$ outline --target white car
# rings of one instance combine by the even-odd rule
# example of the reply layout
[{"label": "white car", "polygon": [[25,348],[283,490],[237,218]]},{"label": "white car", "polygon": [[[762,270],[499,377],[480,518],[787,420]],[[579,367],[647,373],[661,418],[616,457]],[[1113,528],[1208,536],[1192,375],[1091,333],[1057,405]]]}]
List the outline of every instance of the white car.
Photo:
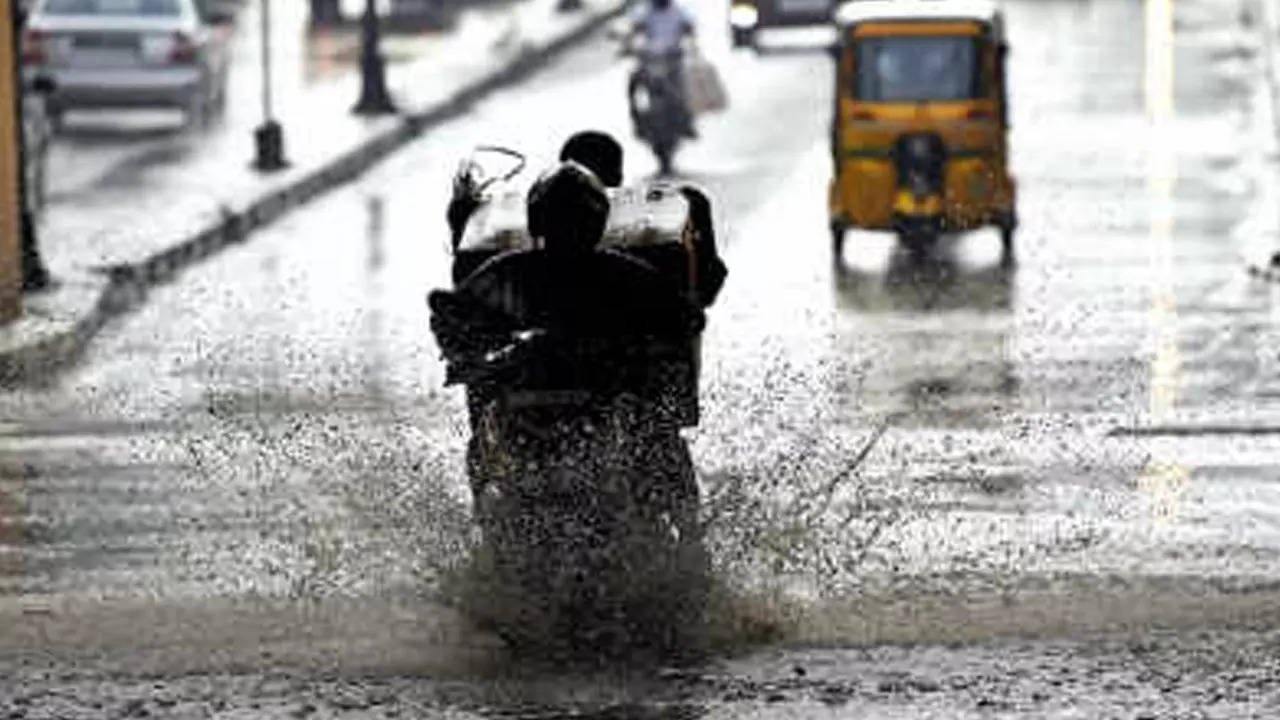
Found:
[{"label": "white car", "polygon": [[757,34],[761,29],[810,26],[830,26],[833,21],[833,14],[837,4],[836,0],[731,0],[729,14],[732,47],[756,47]]},{"label": "white car", "polygon": [[48,99],[48,113],[55,126],[60,124],[62,113],[68,109],[169,107],[184,110],[191,124],[203,123],[225,98],[230,17],[208,0],[37,0],[28,17],[22,39],[23,66],[29,76],[42,74],[53,79],[57,89]]}]

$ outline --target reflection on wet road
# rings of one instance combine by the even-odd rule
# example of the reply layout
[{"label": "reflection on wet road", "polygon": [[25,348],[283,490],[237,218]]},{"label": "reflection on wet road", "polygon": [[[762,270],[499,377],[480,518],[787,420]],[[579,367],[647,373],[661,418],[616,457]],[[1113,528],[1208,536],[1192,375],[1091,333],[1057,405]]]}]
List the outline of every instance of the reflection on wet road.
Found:
[{"label": "reflection on wet road", "polygon": [[[692,434],[719,576],[736,594],[721,625],[745,639],[777,633],[797,644],[972,641],[1007,634],[1064,634],[1098,628],[1258,617],[1280,569],[1278,434],[1242,431],[1276,424],[1275,294],[1243,274],[1235,233],[1257,207],[1239,158],[1258,147],[1256,59],[1249,34],[1235,13],[1109,0],[1102,2],[1010,2],[1015,160],[1022,215],[1016,263],[1001,263],[998,238],[985,232],[946,240],[932,258],[914,264],[885,236],[851,232],[839,261],[830,258],[825,215],[830,62],[821,52],[721,56],[734,108],[702,124],[703,140],[680,154],[680,167],[715,193],[731,277],[705,340],[704,424]],[[422,295],[448,279],[441,218],[448,177],[464,148],[494,141],[518,146],[543,164],[569,131],[595,125],[627,138],[629,175],[652,173],[653,162],[629,134],[620,99],[625,72],[602,41],[430,135],[372,174],[153,294],[148,305],[111,329],[76,370],[52,386],[6,394],[0,453],[0,590],[18,602],[86,602],[85,616],[101,619],[103,646],[128,647],[130,614],[83,598],[157,596],[165,608],[244,598],[352,603],[352,629],[403,619],[414,632],[434,627],[448,647],[488,647],[431,601],[471,540],[462,461],[465,427],[461,397],[444,389]],[[316,621],[352,646],[351,665],[426,666],[434,649],[404,646],[383,629],[357,644],[358,631]],[[227,655],[243,660],[271,623],[273,608],[228,630]],[[312,640],[291,647],[282,628],[279,657],[307,657]],[[214,629],[235,626],[217,611],[194,612]]]}]

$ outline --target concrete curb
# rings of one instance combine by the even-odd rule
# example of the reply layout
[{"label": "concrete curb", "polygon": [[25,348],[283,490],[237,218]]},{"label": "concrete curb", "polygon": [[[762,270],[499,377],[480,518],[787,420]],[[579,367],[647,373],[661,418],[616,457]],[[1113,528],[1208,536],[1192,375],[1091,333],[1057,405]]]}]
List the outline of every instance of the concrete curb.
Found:
[{"label": "concrete curb", "polygon": [[138,306],[146,299],[148,288],[171,280],[184,269],[210,257],[230,245],[245,241],[255,230],[267,226],[286,213],[343,184],[352,181],[386,157],[433,126],[460,115],[480,99],[539,70],[559,54],[585,40],[598,29],[627,11],[628,0],[618,0],[614,7],[584,19],[580,24],[538,46],[526,47],[517,56],[481,78],[456,90],[447,100],[404,115],[393,128],[367,138],[357,146],[285,186],[265,193],[240,210],[224,207],[221,218],[141,261],[107,268],[98,300],[89,311],[58,329],[21,346],[6,350],[0,346],[0,387],[28,383],[72,363],[107,321]]},{"label": "concrete curb", "polygon": [[46,374],[68,358],[77,355],[89,338],[95,334],[107,316],[105,305],[113,302],[112,284],[105,278],[88,275],[69,280],[73,284],[94,288],[87,294],[88,302],[72,310],[70,319],[47,321],[46,325],[17,342],[7,338],[0,342],[0,385],[10,385],[22,379],[35,375]]}]

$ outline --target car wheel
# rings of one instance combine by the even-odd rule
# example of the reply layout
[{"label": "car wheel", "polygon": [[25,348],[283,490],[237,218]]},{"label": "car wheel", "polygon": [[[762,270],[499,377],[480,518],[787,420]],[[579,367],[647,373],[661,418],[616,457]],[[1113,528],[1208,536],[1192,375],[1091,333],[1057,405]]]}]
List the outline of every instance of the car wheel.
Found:
[{"label": "car wheel", "polygon": [[674,148],[670,145],[666,143],[659,143],[654,147],[654,151],[659,167],[659,175],[663,177],[671,176],[673,170],[673,160]]},{"label": "car wheel", "polygon": [[202,87],[191,92],[185,102],[186,128],[190,130],[198,130],[203,129],[209,125],[210,96]]},{"label": "car wheel", "polygon": [[223,72],[220,78],[217,88],[213,106],[216,111],[219,115],[223,114],[227,105],[227,73]]},{"label": "car wheel", "polygon": [[732,28],[731,43],[734,48],[753,47],[755,46],[754,32],[748,29],[736,28]]}]

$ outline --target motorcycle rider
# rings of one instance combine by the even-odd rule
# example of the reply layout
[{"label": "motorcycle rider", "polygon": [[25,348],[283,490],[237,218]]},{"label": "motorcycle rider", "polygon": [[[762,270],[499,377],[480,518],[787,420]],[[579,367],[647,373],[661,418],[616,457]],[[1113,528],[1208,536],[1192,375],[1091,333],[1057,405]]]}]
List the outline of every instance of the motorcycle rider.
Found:
[{"label": "motorcycle rider", "polygon": [[[602,182],[582,164],[569,160],[540,175],[526,195],[526,221],[533,248],[501,251],[457,283],[454,291],[434,291],[429,298],[432,328],[449,363],[449,382],[466,382],[471,429],[466,462],[479,527],[492,558],[497,590],[483,598],[517,596],[517,601],[481,600],[476,613],[519,647],[526,635],[581,638],[584,648],[601,651],[598,628],[625,633],[624,640],[678,648],[684,632],[696,632],[704,598],[705,556],[698,517],[698,486],[689,447],[679,432],[687,417],[681,404],[690,387],[696,396],[697,371],[687,352],[705,323],[705,314],[678,279],[633,254],[600,246],[609,218],[610,200]],[[637,590],[631,571],[643,572],[653,587]],[[562,523],[566,512],[576,518],[571,526]]]},{"label": "motorcycle rider", "polygon": [[609,199],[600,180],[580,163],[567,161],[544,173],[532,186],[527,197],[527,227],[538,248],[503,252],[489,259],[459,283],[453,292],[438,291],[431,293],[432,323],[447,355],[467,355],[508,344],[512,333],[534,327],[561,336],[635,340],[656,337],[678,337],[700,332],[705,322],[705,314],[681,293],[675,280],[662,274],[654,266],[628,253],[597,247],[608,221]]},{"label": "motorcycle rider", "polygon": [[468,475],[478,498],[493,477],[492,458],[483,451],[486,410],[494,397],[487,391],[503,382],[486,378],[482,369],[496,357],[521,352],[523,339],[545,340],[553,352],[573,353],[580,340],[604,345],[609,350],[586,365],[595,372],[579,372],[569,379],[590,389],[605,387],[641,399],[641,412],[630,419],[649,429],[646,445],[654,471],[692,483],[688,450],[678,433],[689,381],[696,383],[696,372],[680,358],[668,364],[644,353],[658,342],[678,349],[704,328],[705,315],[680,289],[677,283],[648,263],[627,253],[598,247],[608,220],[609,200],[601,183],[588,169],[570,160],[544,173],[529,190],[527,202],[528,231],[538,244],[534,249],[505,251],[485,261],[451,291],[436,290],[429,295],[432,329],[449,363],[448,383],[466,383],[471,432],[467,453]]},{"label": "motorcycle rider", "polygon": [[560,161],[576,161],[592,171],[606,187],[620,187],[623,181],[623,149],[616,139],[604,132],[596,130],[585,130],[572,134],[562,146],[559,157]]},{"label": "motorcycle rider", "polygon": [[[650,0],[633,20],[631,35],[643,40],[642,51],[643,57],[659,59],[672,64],[674,88],[681,114],[680,121],[683,135],[693,140],[698,136],[686,98],[683,70],[683,39],[697,34],[691,15],[673,0]],[[641,135],[638,112],[634,103],[635,91],[641,80],[641,72],[638,68],[630,77],[628,85],[628,98],[631,116],[637,136]]]},{"label": "motorcycle rider", "polygon": [[681,292],[677,279],[666,275],[647,262],[625,252],[598,248],[609,216],[609,198],[599,180],[581,164],[569,160],[542,174],[527,194],[527,225],[536,246],[532,249],[504,251],[487,260],[457,284],[455,291],[434,291],[429,297],[433,328],[447,357],[465,362],[512,344],[513,334],[534,328],[556,337],[604,339],[621,348],[656,338],[684,338],[700,332],[706,320],[702,309]]}]

